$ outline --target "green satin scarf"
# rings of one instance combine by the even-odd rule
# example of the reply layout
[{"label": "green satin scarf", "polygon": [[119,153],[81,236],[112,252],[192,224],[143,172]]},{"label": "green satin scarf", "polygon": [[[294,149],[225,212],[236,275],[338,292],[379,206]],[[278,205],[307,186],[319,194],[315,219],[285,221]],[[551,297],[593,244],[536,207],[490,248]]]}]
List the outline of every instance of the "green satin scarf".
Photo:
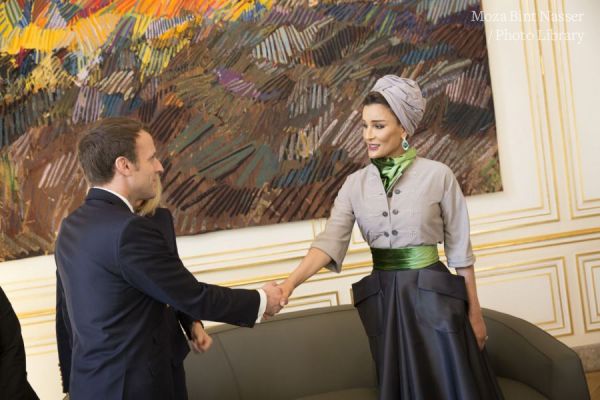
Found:
[{"label": "green satin scarf", "polygon": [[385,248],[371,248],[374,269],[383,270],[396,270],[419,269],[433,264],[439,260],[437,246],[433,245],[423,245],[419,246],[414,246],[410,247],[389,249]]},{"label": "green satin scarf", "polygon": [[403,173],[411,164],[416,157],[416,151],[414,147],[412,147],[399,157],[389,158],[383,158],[371,159],[371,162],[378,168],[386,193],[392,188]]}]

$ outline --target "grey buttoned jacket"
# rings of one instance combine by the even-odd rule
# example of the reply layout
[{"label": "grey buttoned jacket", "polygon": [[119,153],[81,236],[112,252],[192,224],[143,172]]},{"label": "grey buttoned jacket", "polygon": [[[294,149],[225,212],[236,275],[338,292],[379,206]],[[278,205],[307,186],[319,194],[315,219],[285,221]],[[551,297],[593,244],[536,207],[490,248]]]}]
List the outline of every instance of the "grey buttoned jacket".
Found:
[{"label": "grey buttoned jacket", "polygon": [[472,266],[475,262],[470,239],[469,217],[464,196],[452,171],[443,163],[423,158],[417,157],[390,190],[386,194],[377,166],[370,164],[348,176],[338,193],[324,231],[317,236],[311,247],[319,248],[331,257],[333,261],[326,267],[339,272],[350,242],[352,229],[356,221],[364,239],[371,248],[398,248],[422,245],[436,245],[443,242],[449,267],[456,268]]}]

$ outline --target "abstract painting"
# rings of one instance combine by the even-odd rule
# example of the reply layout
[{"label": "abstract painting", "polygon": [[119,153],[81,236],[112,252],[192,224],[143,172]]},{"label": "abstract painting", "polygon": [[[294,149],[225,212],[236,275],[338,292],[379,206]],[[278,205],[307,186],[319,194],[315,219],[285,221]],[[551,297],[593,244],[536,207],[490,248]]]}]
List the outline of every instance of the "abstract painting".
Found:
[{"label": "abstract painting", "polygon": [[108,116],[129,116],[141,120],[154,137],[163,166],[164,205],[173,210],[178,235],[326,217],[344,178],[369,162],[361,138],[361,103],[377,78],[389,73],[417,79],[428,102],[425,116],[412,141],[421,156],[444,162],[453,169],[466,196],[502,190],[484,24],[472,18],[481,8],[478,0],[353,1],[249,0],[3,0],[0,9],[0,261],[50,253],[62,219],[83,201],[87,188],[77,162],[75,143],[90,123]]}]

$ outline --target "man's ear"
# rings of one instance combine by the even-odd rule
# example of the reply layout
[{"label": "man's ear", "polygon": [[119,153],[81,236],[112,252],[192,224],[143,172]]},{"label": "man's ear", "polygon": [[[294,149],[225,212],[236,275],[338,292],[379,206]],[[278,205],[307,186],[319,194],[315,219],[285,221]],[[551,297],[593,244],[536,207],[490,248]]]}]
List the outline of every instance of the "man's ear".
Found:
[{"label": "man's ear", "polygon": [[125,176],[129,176],[132,174],[133,168],[133,163],[125,157],[123,156],[119,156],[115,161],[115,172]]}]

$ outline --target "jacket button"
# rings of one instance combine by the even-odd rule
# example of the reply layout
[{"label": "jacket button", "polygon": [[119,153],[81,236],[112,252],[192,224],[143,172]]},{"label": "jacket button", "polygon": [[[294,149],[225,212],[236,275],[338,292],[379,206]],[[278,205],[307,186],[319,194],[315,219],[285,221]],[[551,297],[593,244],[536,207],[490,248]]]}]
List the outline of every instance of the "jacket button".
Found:
[{"label": "jacket button", "polygon": [[392,198],[393,194],[394,193],[390,192],[388,194],[387,192],[387,197],[390,198]]},{"label": "jacket button", "polygon": [[385,217],[387,217],[389,215],[387,211],[385,211],[381,214]]},{"label": "jacket button", "polygon": [[389,233],[388,232],[384,232],[384,236],[387,237],[389,237]]},{"label": "jacket button", "polygon": [[398,231],[397,230],[393,230],[392,233],[392,235],[396,236],[398,233]]},{"label": "jacket button", "polygon": [[395,215],[397,215],[399,211],[396,209],[395,209],[391,212]]},{"label": "jacket button", "polygon": [[399,189],[395,189],[394,192],[396,194],[400,194],[401,190]]}]

